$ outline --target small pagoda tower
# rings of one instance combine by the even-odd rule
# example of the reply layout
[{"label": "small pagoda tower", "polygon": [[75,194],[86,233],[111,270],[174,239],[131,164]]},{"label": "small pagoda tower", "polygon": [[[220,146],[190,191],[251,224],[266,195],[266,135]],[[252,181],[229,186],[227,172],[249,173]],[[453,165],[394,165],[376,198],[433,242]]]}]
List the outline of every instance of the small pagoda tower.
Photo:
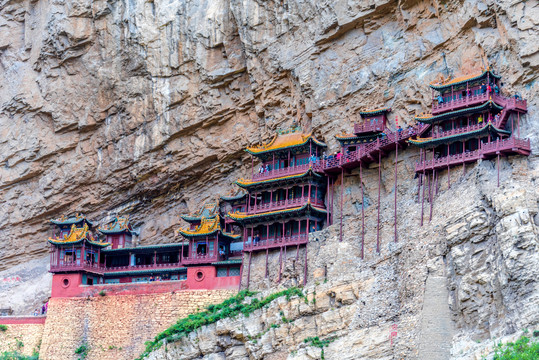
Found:
[{"label": "small pagoda tower", "polygon": [[252,169],[252,178],[235,181],[237,185],[248,192],[246,211],[229,212],[228,217],[243,226],[243,250],[248,252],[265,251],[290,247],[298,247],[308,243],[308,233],[323,229],[327,222],[328,212],[324,201],[326,193],[326,176],[315,165],[326,147],[326,145],[309,134],[304,134],[299,127],[277,132],[276,136],[268,143],[260,146],[248,148],[247,152],[260,160],[259,170]]},{"label": "small pagoda tower", "polygon": [[241,242],[241,234],[223,231],[224,223],[219,213],[219,206],[215,201],[204,205],[200,210],[192,214],[180,216],[190,225],[186,228],[180,228],[176,234],[185,238],[188,242],[187,256],[182,259],[182,264],[188,267],[187,272],[187,278],[190,288],[203,288],[207,289],[220,288],[232,288],[238,285],[241,265],[241,252],[230,250],[235,247],[231,244]]},{"label": "small pagoda tower", "polygon": [[98,237],[94,235],[93,228],[93,224],[82,215],[78,214],[70,217],[63,217],[50,221],[55,228],[54,235],[47,240],[50,244],[50,270],[53,274],[53,282],[52,295],[56,296],[60,293],[69,293],[66,289],[70,287],[74,288],[81,284],[88,285],[96,284],[102,282],[102,276],[104,271],[104,267],[101,263],[101,251],[110,245],[110,243],[100,241]]},{"label": "small pagoda tower", "polygon": [[98,228],[99,233],[100,233],[106,237],[106,242],[111,243],[111,249],[120,249],[126,247],[132,247],[133,243],[133,239],[138,237],[139,233],[133,229],[129,221],[129,216],[117,216],[111,223],[102,226]]},{"label": "small pagoda tower", "polygon": [[337,135],[336,138],[340,143],[344,152],[344,153],[357,151],[360,145],[373,142],[378,138],[382,136],[387,129],[387,115],[392,109],[387,107],[371,110],[366,110],[359,113],[363,122],[354,124],[354,133],[352,134],[345,133],[341,135]]}]

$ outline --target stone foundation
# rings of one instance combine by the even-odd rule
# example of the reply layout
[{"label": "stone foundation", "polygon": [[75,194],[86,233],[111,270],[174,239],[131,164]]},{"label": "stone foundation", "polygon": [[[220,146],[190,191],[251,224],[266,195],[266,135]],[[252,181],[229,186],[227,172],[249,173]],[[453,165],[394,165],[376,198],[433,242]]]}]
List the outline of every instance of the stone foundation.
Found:
[{"label": "stone foundation", "polygon": [[[7,351],[18,351],[25,355],[31,355],[35,350],[38,351],[41,344],[44,327],[44,323],[11,323],[6,325],[8,330],[4,331],[0,331],[0,354]],[[0,323],[4,323],[2,319],[0,319]]]},{"label": "stone foundation", "polygon": [[[152,339],[179,319],[204,308],[208,304],[219,303],[233,295],[236,291],[222,290],[194,290],[148,295],[102,296],[82,298],[54,298],[50,301],[45,326],[41,325],[40,331],[29,327],[24,329],[19,325],[23,339],[28,339],[32,336],[36,336],[37,340],[25,340],[24,351],[31,353],[32,347],[36,347],[43,334],[39,358],[44,360],[71,359],[78,359],[75,350],[85,343],[89,348],[87,360],[101,359],[135,359],[144,349],[144,343]],[[3,340],[6,335],[0,334]],[[5,349],[1,344],[0,349]]]}]

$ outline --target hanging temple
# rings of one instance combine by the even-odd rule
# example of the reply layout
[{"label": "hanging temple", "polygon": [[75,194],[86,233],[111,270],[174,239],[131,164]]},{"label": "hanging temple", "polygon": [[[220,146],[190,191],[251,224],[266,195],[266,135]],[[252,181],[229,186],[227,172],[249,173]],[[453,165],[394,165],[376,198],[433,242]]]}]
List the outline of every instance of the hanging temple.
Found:
[{"label": "hanging temple", "polygon": [[[175,232],[176,243],[137,246],[139,234],[131,225],[127,216],[118,216],[109,224],[97,227],[82,214],[51,220],[52,236],[47,240],[50,244],[50,270],[53,274],[52,297],[80,296],[88,286],[150,283],[156,281],[182,281],[182,288],[199,289],[231,289],[249,285],[252,255],[259,253],[265,254],[266,263],[265,276],[268,277],[268,254],[279,250],[279,282],[281,278],[283,250],[295,249],[298,258],[300,247],[306,247],[310,234],[338,222],[341,242],[343,235],[343,214],[334,212],[334,201],[343,202],[343,185],[339,195],[335,193],[336,184],[343,184],[344,173],[358,167],[363,199],[363,169],[371,163],[378,163],[394,149],[397,160],[399,150],[411,145],[419,148],[420,154],[415,170],[418,180],[418,200],[421,204],[420,226],[425,222],[425,196],[430,206],[429,221],[432,217],[433,200],[438,188],[438,173],[447,169],[448,189],[451,185],[450,174],[452,168],[462,165],[462,171],[466,172],[466,165],[482,159],[497,159],[499,187],[499,161],[501,156],[530,154],[530,141],[520,137],[520,117],[527,113],[527,103],[517,95],[506,97],[501,94],[501,77],[489,68],[478,74],[431,83],[433,102],[430,114],[415,116],[417,125],[403,129],[397,125],[394,131],[389,129],[387,116],[391,109],[385,108],[360,112],[362,122],[354,125],[353,132],[336,136],[341,148],[338,153],[329,155],[326,143],[297,127],[278,131],[269,143],[245,149],[252,157],[251,177],[236,180],[238,190],[202,207],[196,212],[180,216],[187,225]],[[380,253],[380,194],[381,166],[378,166],[377,234],[376,251]],[[365,215],[362,203],[361,257],[364,255]],[[395,190],[395,243],[397,239],[397,194]],[[304,261],[304,283],[307,278],[307,261]],[[397,184],[397,161],[395,161],[395,188]],[[241,281],[244,271],[248,271],[246,282]],[[260,165],[255,168],[255,158]]]}]

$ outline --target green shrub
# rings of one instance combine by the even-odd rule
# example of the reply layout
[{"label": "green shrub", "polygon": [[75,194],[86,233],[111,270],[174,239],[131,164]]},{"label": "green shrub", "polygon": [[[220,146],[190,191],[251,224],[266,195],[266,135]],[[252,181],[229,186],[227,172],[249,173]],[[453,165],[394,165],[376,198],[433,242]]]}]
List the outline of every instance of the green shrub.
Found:
[{"label": "green shrub", "polygon": [[321,360],[325,360],[324,347],[326,347],[332,342],[336,339],[335,338],[331,338],[323,340],[320,340],[319,337],[309,337],[305,339],[304,338],[304,343],[311,345],[309,346],[317,347],[321,349]]},{"label": "green shrub", "polygon": [[98,294],[103,297],[104,296],[106,296],[106,292],[103,290],[101,290]]},{"label": "green shrub", "polygon": [[0,331],[4,332],[7,331],[8,327],[6,325],[0,324]]},{"label": "green shrub", "polygon": [[14,352],[6,352],[0,353],[0,360],[37,360],[39,359],[39,355],[38,353],[34,351],[34,352],[31,356],[27,356],[22,354],[17,351],[12,351]]},{"label": "green shrub", "polygon": [[539,359],[539,341],[531,341],[527,336],[523,336],[515,342],[510,342],[506,344],[499,343],[495,349],[494,354],[493,360],[534,360]]},{"label": "green shrub", "polygon": [[222,319],[234,317],[242,314],[247,317],[253,312],[265,306],[277,298],[285,296],[288,301],[293,296],[305,297],[301,289],[294,287],[270,295],[262,299],[253,298],[250,302],[244,302],[246,298],[256,295],[256,292],[252,292],[244,289],[234,296],[226,300],[220,304],[207,306],[205,311],[192,314],[180,320],[175,324],[156,336],[153,341],[147,341],[145,351],[136,360],[142,360],[153,351],[159,349],[162,345],[164,340],[169,341],[173,341],[187,335],[205,325],[209,325]]},{"label": "green shrub", "polygon": [[75,351],[75,354],[80,355],[79,359],[77,360],[82,360],[86,359],[89,350],[90,350],[89,346],[85,343],[84,343],[78,347]]}]

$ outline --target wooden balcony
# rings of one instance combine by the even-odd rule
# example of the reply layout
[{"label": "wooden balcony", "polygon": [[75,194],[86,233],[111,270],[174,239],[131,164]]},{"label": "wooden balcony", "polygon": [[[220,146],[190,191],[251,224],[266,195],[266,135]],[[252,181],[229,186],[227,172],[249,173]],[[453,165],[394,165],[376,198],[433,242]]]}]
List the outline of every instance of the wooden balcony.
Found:
[{"label": "wooden balcony", "polygon": [[218,255],[216,252],[210,252],[206,254],[198,254],[183,258],[182,263],[184,265],[201,264],[205,264],[220,261],[226,260],[225,256]]},{"label": "wooden balcony", "polygon": [[381,121],[368,121],[367,123],[359,124],[354,124],[354,133],[358,135],[370,133],[375,133],[384,131],[384,125],[383,121],[379,120]]},{"label": "wooden balcony", "polygon": [[50,265],[50,272],[65,272],[84,271],[98,274],[102,274],[107,270],[103,265],[95,263],[82,262],[68,262],[60,261],[59,263]]},{"label": "wooden balcony", "polygon": [[531,153],[530,141],[527,139],[520,139],[513,137],[507,139],[494,141],[489,143],[481,143],[480,149],[464,153],[451,155],[435,159],[428,160],[421,162],[417,162],[415,168],[415,172],[430,172],[434,170],[443,169],[468,163],[472,163],[480,159],[490,158],[500,154],[506,155],[519,154],[527,156]]},{"label": "wooden balcony", "polygon": [[497,95],[491,92],[487,92],[485,93],[459,98],[439,104],[433,100],[432,110],[432,114],[435,115],[445,112],[457,110],[463,108],[475,106],[482,104],[491,99],[500,105],[523,111],[527,111],[527,101],[523,99],[507,98],[501,95]]},{"label": "wooden balcony", "polygon": [[[289,199],[276,201],[264,204],[258,204],[250,207],[248,214],[255,214],[273,211],[283,210],[285,209],[299,207],[305,205],[309,201],[308,197],[301,197],[303,198]],[[310,201],[311,204],[320,206],[325,207],[324,200],[320,199],[311,198]]]},{"label": "wooden balcony", "polygon": [[285,236],[287,237],[272,238],[261,240],[255,244],[256,243],[250,242],[244,244],[244,251],[256,251],[282,247],[285,246],[295,246],[305,244],[308,242],[308,234],[297,234],[299,235]]},{"label": "wooden balcony", "polygon": [[318,169],[326,173],[337,173],[345,169],[351,169],[357,167],[361,164],[366,164],[377,161],[378,155],[381,151],[383,154],[395,150],[397,144],[404,146],[407,139],[416,134],[416,130],[412,128],[397,132],[388,133],[384,138],[379,138],[375,141],[367,144],[362,144],[358,146],[357,150],[343,155],[340,159],[334,158],[320,161],[313,165],[313,168]]},{"label": "wooden balcony", "polygon": [[135,265],[108,267],[105,269],[107,273],[131,271],[148,270],[157,270],[164,269],[181,267],[183,265],[182,262],[178,262],[174,263],[153,264],[141,265]]},{"label": "wooden balcony", "polygon": [[267,180],[286,176],[297,175],[304,173],[309,169],[310,163],[301,165],[266,171],[262,173],[257,173],[253,174],[252,181],[258,181]]}]

